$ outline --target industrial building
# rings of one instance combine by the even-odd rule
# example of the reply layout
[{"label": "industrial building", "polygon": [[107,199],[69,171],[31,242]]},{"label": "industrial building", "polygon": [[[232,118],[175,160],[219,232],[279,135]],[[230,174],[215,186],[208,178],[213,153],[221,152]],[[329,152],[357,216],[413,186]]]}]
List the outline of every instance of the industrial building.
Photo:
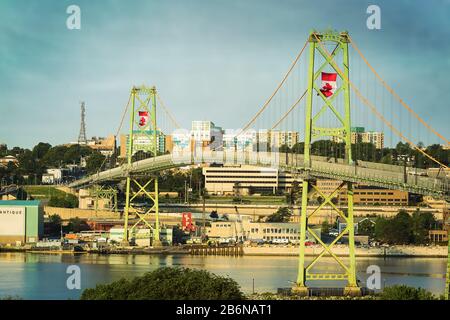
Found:
[{"label": "industrial building", "polygon": [[[209,239],[217,239],[254,240],[262,240],[266,242],[273,242],[279,240],[286,240],[291,243],[298,244],[300,239],[300,227],[299,223],[294,223],[288,222],[284,223],[254,222],[244,218],[242,221],[219,221],[211,222],[211,227],[207,228],[207,234]],[[306,237],[307,241],[316,242],[315,238],[307,231]],[[319,239],[321,236],[321,228],[311,229]]]},{"label": "industrial building", "polygon": [[276,169],[268,168],[263,168],[246,165],[240,165],[236,166],[210,167],[203,167],[203,174],[205,177],[205,187],[209,193],[221,195],[231,195],[237,193],[241,195],[266,192],[275,193],[279,190],[286,191],[290,189],[294,179],[291,174]]},{"label": "industrial building", "polygon": [[14,245],[28,243],[36,243],[43,235],[44,226],[43,209],[41,202],[37,200],[25,201],[27,200],[4,200],[0,202],[0,244],[9,244]]},{"label": "industrial building", "polygon": [[[370,186],[366,186],[361,184],[354,184],[354,205],[374,205],[397,206],[408,206],[408,192],[404,191],[387,189]],[[343,181],[331,180],[317,180],[317,187],[326,195],[331,194]],[[337,195],[336,200],[338,205],[347,205],[347,200],[346,187],[344,186]]]}]

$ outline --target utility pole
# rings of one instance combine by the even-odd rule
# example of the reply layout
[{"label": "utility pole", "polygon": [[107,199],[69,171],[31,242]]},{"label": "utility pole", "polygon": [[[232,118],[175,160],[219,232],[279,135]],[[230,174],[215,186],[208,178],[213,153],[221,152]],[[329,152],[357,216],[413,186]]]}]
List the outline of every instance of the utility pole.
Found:
[{"label": "utility pole", "polygon": [[205,237],[206,233],[206,225],[205,208],[205,199],[204,192],[201,192],[202,199],[203,203],[202,214],[203,225],[202,232],[202,236]]}]

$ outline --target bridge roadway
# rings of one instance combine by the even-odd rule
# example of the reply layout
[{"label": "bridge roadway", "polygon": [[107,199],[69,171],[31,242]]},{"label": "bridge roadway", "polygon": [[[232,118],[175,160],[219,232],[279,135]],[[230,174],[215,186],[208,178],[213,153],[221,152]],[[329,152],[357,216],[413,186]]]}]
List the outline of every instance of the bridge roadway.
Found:
[{"label": "bridge roadway", "polygon": [[344,164],[343,159],[329,158],[317,156],[311,156],[311,167],[305,167],[303,155],[286,153],[272,152],[225,151],[193,151],[163,155],[134,162],[130,165],[125,164],[118,167],[100,172],[75,181],[68,186],[74,188],[80,188],[95,184],[100,184],[108,181],[121,180],[130,175],[137,175],[154,173],[167,169],[205,163],[214,164],[238,165],[243,164],[265,167],[277,168],[283,170],[303,179],[332,179],[352,182],[392,189],[400,190],[446,200],[450,200],[449,185],[449,180],[444,174],[440,177],[434,177],[426,176],[426,170],[411,168],[407,168],[408,172],[405,176],[405,168],[400,166],[361,161],[351,165]]}]

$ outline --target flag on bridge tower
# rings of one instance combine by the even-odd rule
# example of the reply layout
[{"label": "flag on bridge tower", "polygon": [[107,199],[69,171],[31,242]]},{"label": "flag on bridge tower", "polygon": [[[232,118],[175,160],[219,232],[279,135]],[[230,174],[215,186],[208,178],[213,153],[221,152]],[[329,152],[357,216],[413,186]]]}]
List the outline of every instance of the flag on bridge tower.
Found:
[{"label": "flag on bridge tower", "polygon": [[141,127],[145,127],[147,125],[149,117],[148,111],[140,111],[138,112],[139,118],[139,126]]},{"label": "flag on bridge tower", "polygon": [[324,96],[328,98],[329,97],[333,95],[335,90],[337,86],[336,85],[337,73],[330,73],[322,72],[321,78],[322,80],[322,87],[320,90]]}]

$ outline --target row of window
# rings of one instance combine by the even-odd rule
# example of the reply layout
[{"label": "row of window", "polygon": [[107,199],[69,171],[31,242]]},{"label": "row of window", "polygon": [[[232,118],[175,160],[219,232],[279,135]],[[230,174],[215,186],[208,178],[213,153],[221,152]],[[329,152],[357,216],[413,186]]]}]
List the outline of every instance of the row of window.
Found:
[{"label": "row of window", "polygon": [[262,175],[256,176],[228,176],[230,175],[222,176],[216,175],[212,175],[206,177],[207,180],[211,178],[217,178],[236,179],[236,178],[243,179],[247,179],[251,178],[255,179],[277,179],[277,176],[266,176]]},{"label": "row of window", "polygon": [[[264,228],[263,231],[263,233],[298,233],[299,231],[298,229],[292,228]],[[257,230],[259,229],[255,229]],[[257,232],[259,231],[255,231]]]},{"label": "row of window", "polygon": [[367,192],[355,191],[355,194],[364,195],[394,195],[394,193],[392,192]]},{"label": "row of window", "polygon": [[208,169],[204,171],[206,174],[211,173],[240,173],[238,174],[245,173],[251,173],[255,174],[268,173],[275,173],[278,171],[269,170],[265,171],[257,170],[214,170]]},{"label": "row of window", "polygon": [[379,199],[361,198],[360,201],[378,202],[384,201],[391,202],[405,202],[408,200],[404,199]]},{"label": "row of window", "polygon": [[231,224],[227,223],[229,224],[217,224],[214,226],[219,227],[231,227]]},{"label": "row of window", "polygon": [[[241,182],[237,182],[238,183],[255,184],[266,184],[271,183],[269,184],[274,184],[275,187],[276,182],[270,181],[243,181]],[[235,182],[236,181],[231,181],[215,180],[206,180],[206,183],[227,183],[231,184],[237,183]]]},{"label": "row of window", "polygon": [[282,239],[294,240],[298,240],[301,238],[298,236],[286,236],[288,237],[280,236],[263,236],[263,240],[267,240]]}]

